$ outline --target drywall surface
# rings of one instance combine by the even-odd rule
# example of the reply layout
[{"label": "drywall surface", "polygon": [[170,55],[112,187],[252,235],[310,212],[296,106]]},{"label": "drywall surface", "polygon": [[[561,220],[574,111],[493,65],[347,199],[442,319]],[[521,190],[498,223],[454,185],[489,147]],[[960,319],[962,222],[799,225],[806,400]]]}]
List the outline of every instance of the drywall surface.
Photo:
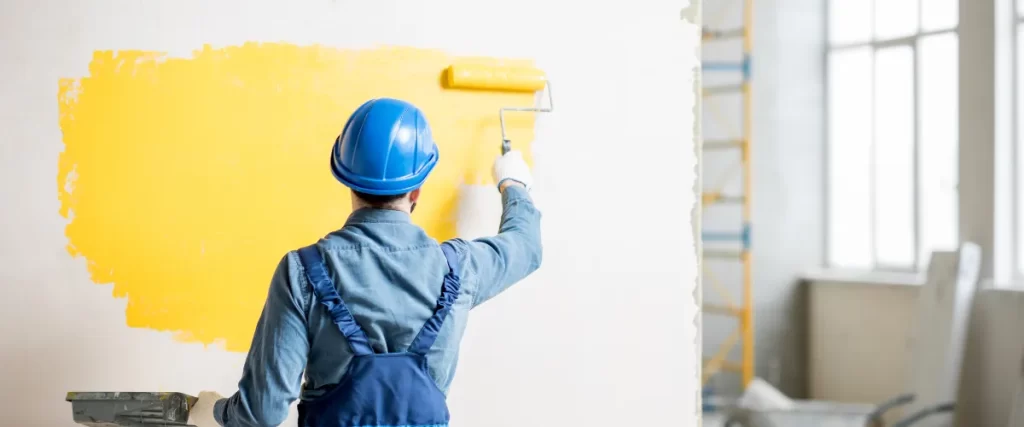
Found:
[{"label": "drywall surface", "polygon": [[[807,305],[799,288],[798,275],[824,263],[824,163],[825,159],[824,82],[825,2],[817,0],[758,0],[753,2],[751,98],[751,225],[756,374],[792,397],[807,397],[804,325]],[[705,140],[733,139],[739,135],[743,118],[739,95],[705,97],[703,119]],[[704,151],[704,189],[737,195],[741,178],[738,151]],[[738,262],[708,261],[705,268],[704,295],[709,302],[720,302],[711,282],[718,279],[738,300],[740,293],[741,266]],[[743,0],[724,0],[705,3],[704,21],[708,28],[723,30],[738,28],[742,24]],[[705,231],[735,232],[741,223],[736,204],[706,205],[703,217]],[[728,338],[736,324],[734,319],[704,313],[703,337],[705,353],[709,355]],[[739,61],[740,41],[705,42],[702,53],[706,60]],[[727,373],[710,382],[722,394],[739,394],[738,376]],[[704,71],[705,87],[738,81],[738,73]],[[736,347],[729,360],[739,361],[740,351]],[[704,249],[715,249],[708,241]]]},{"label": "drywall surface", "polygon": [[[500,141],[494,127],[468,130],[459,121],[497,110],[491,104],[520,98],[457,98],[451,105],[437,102],[408,75],[465,57],[524,58],[547,72],[555,87],[556,113],[514,125],[535,166],[535,198],[544,215],[545,261],[540,271],[472,316],[450,399],[454,425],[614,425],[677,422],[696,412],[695,245],[689,222],[695,167],[693,152],[696,97],[692,87],[700,29],[679,17],[685,2],[656,1],[637,6],[523,2],[497,13],[478,1],[450,0],[441,3],[317,1],[294,5],[268,1],[187,2],[106,0],[87,3],[53,0],[5,5],[0,33],[0,198],[6,207],[0,214],[0,280],[6,293],[0,315],[5,350],[0,358],[0,424],[40,426],[72,425],[65,392],[75,390],[234,391],[244,357],[244,320],[265,292],[271,273],[259,245],[273,246],[277,256],[343,224],[347,191],[332,181],[326,161],[329,148],[359,96],[409,96],[423,105],[440,134],[453,137],[440,143],[466,166],[445,169],[431,188],[434,206],[419,206],[417,220],[437,237],[485,235],[496,228],[499,199],[486,180],[488,150]],[[221,194],[207,216],[182,207],[205,179]],[[252,99],[243,107],[210,77],[230,77],[232,65]],[[173,136],[161,132],[161,113],[184,124]],[[214,260],[250,271],[232,275],[202,263]],[[268,106],[270,89],[281,90],[281,105]],[[240,230],[249,234],[241,241],[222,237]],[[449,197],[456,191],[475,194],[473,200]],[[195,226],[180,230],[182,214]],[[273,72],[281,80],[259,81]],[[235,299],[225,289],[244,291]]]},{"label": "drywall surface", "polygon": [[906,392],[912,330],[919,286],[896,284],[857,284],[826,282],[813,282],[808,285],[808,373],[810,398],[823,400],[866,403],[879,402]]},{"label": "drywall surface", "polygon": [[961,375],[961,383],[957,400],[956,425],[993,425],[997,426],[1008,425],[1016,403],[1015,394],[1020,380],[1024,358],[1024,335],[1019,327],[1024,323],[1024,289],[1011,290],[994,290],[982,292],[975,298],[971,322],[968,328],[968,340],[964,356],[964,365]]}]

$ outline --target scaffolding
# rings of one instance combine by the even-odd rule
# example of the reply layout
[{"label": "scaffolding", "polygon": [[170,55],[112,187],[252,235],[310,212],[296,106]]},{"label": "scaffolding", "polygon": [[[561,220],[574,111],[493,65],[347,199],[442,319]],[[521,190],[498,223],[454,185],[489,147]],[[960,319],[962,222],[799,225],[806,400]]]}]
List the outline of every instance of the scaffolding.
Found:
[{"label": "scaffolding", "polygon": [[[705,73],[718,72],[738,73],[741,79],[736,83],[705,86],[702,90],[704,98],[740,93],[741,99],[741,127],[739,139],[713,140],[703,141],[703,152],[717,152],[739,154],[739,167],[742,178],[739,194],[723,194],[723,188],[703,189],[701,197],[704,207],[716,204],[728,204],[741,208],[741,223],[737,231],[702,230],[702,241],[707,242],[721,242],[738,243],[738,250],[703,249],[701,253],[704,279],[701,283],[710,283],[717,292],[720,302],[716,304],[702,302],[703,313],[710,315],[722,315],[737,319],[736,327],[712,356],[704,358],[702,373],[702,385],[706,385],[711,377],[720,372],[731,372],[740,374],[743,388],[754,378],[754,336],[751,261],[751,196],[750,144],[751,140],[751,48],[752,0],[740,0],[742,4],[742,25],[738,28],[728,30],[703,28],[702,41],[733,39],[742,39],[742,58],[738,61],[703,61],[702,68]],[[710,271],[707,263],[708,259],[721,259],[738,263],[742,271],[740,301],[738,305],[728,290]],[[738,344],[741,350],[741,359],[739,363],[729,361],[728,356]]]}]

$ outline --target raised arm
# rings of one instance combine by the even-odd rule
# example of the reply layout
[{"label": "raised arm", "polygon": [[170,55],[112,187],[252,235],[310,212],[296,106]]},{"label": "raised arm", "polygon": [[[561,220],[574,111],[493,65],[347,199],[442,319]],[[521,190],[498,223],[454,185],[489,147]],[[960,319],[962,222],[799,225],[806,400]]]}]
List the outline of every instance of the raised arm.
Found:
[{"label": "raised arm", "polygon": [[494,174],[502,195],[503,211],[498,235],[476,239],[466,243],[469,267],[479,284],[474,301],[474,306],[479,305],[502,292],[538,269],[542,260],[542,249],[540,229],[541,214],[534,205],[529,193],[532,178],[529,168],[518,151],[510,151],[495,162]]}]

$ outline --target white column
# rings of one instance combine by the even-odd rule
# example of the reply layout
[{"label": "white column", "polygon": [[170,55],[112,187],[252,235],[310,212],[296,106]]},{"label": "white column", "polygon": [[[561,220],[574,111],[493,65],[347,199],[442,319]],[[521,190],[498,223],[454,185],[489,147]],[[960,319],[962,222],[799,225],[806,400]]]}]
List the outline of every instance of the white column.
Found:
[{"label": "white column", "polygon": [[[977,243],[983,251],[981,278],[993,278],[993,268],[996,251],[995,227],[997,215],[997,173],[1006,176],[1009,163],[996,161],[998,151],[1000,160],[1007,160],[1011,157],[1005,153],[1010,141],[1009,122],[1012,94],[1009,76],[1010,42],[1008,34],[1010,0],[959,0],[960,23],[959,28],[960,47],[959,52],[959,229],[960,242],[971,241]],[[1000,254],[1005,255],[1007,245],[1002,244]],[[1000,179],[1000,191],[1005,181]],[[1000,209],[1000,214],[1005,214],[1006,209]]]}]

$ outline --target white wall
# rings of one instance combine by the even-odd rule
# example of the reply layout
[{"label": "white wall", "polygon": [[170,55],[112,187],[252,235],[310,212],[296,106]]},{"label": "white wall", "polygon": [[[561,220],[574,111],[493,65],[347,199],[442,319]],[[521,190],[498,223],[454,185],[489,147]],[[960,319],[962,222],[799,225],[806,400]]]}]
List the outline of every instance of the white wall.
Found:
[{"label": "white wall", "polygon": [[460,0],[438,2],[322,0],[292,4],[267,0],[207,2],[105,0],[5,2],[0,13],[0,193],[0,281],[6,293],[0,312],[0,334],[4,349],[0,362],[0,425],[70,426],[70,406],[62,400],[68,390],[174,390],[195,393],[204,388],[233,393],[244,356],[173,342],[169,335],[124,326],[124,301],[111,299],[109,287],[90,284],[83,260],[69,257],[56,195],[57,158],[62,146],[57,120],[57,78],[84,76],[92,50],[138,48],[184,55],[205,43],[221,46],[249,41],[280,41],[350,47],[392,44],[445,49],[454,54],[534,58],[556,83],[558,113],[538,120],[536,151],[536,197],[544,214],[545,259],[543,268],[515,291],[484,307],[473,318],[464,343],[462,362],[450,399],[457,426],[572,425],[606,426],[679,423],[695,412],[697,355],[692,290],[695,280],[694,241],[688,221],[692,205],[694,96],[691,86],[699,36],[697,27],[679,19],[686,2],[661,0],[637,3],[551,2],[532,0],[506,5]]}]

